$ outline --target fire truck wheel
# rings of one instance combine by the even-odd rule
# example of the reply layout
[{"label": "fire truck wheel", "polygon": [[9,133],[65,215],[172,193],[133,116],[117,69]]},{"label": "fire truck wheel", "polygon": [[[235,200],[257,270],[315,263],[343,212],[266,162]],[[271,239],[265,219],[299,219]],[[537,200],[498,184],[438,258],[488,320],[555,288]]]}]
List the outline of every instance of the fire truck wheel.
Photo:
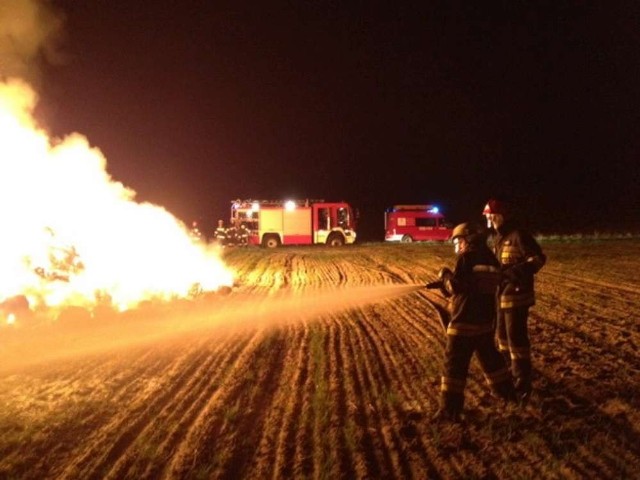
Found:
[{"label": "fire truck wheel", "polygon": [[327,245],[331,246],[332,247],[336,247],[343,246],[345,242],[344,238],[341,234],[337,234],[336,233],[329,235],[329,236],[327,240]]},{"label": "fire truck wheel", "polygon": [[401,240],[402,243],[411,243],[413,242],[413,238],[409,235],[404,235]]},{"label": "fire truck wheel", "polygon": [[276,235],[265,235],[263,238],[262,245],[266,248],[275,248],[279,246],[280,244],[280,240],[278,236]]}]

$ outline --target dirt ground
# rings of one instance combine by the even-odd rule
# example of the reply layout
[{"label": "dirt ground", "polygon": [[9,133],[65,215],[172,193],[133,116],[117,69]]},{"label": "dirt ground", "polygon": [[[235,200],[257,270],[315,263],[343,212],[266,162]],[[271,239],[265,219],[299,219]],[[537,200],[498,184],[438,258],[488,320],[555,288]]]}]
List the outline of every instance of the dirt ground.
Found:
[{"label": "dirt ground", "polygon": [[437,310],[444,304],[437,292],[420,288],[444,265],[453,266],[452,246],[423,244],[401,245],[367,244],[335,249],[321,247],[229,250],[224,261],[237,272],[239,283],[229,295],[212,295],[193,301],[141,308],[123,315],[105,311],[88,318],[78,313],[55,323],[2,326],[0,336],[0,478],[123,479],[190,478],[400,478],[558,478],[640,478],[640,279],[640,240],[542,242],[549,261],[537,278],[537,303],[529,315],[535,375],[533,400],[524,408],[504,407],[490,395],[475,359],[467,386],[464,422],[457,424],[435,424],[429,421],[437,406],[444,337]]}]

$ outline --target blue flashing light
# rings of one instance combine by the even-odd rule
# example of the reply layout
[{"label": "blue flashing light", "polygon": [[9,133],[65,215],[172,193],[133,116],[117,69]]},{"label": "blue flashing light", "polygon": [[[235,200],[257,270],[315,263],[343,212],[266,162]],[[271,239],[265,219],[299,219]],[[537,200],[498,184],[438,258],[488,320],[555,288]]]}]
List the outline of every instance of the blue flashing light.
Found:
[{"label": "blue flashing light", "polygon": [[436,214],[439,213],[439,208],[436,206],[434,206],[428,210],[428,212]]}]

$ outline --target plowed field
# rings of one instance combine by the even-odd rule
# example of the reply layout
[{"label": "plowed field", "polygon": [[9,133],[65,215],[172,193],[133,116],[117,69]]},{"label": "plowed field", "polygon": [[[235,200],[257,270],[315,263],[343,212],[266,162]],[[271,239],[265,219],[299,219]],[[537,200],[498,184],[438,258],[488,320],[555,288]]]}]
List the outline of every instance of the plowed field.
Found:
[{"label": "plowed field", "polygon": [[462,424],[434,424],[429,419],[436,410],[444,340],[438,309],[444,304],[438,293],[415,287],[433,278],[439,267],[454,264],[451,245],[364,245],[339,248],[236,249],[225,254],[225,262],[236,270],[240,283],[230,294],[116,315],[105,313],[94,318],[0,330],[0,478],[122,479],[200,478],[640,478],[640,280],[640,241],[619,241],[541,244],[550,259],[537,278],[537,304],[529,315],[535,371],[533,400],[524,408],[503,407],[490,396],[475,359],[466,391],[466,415]]}]

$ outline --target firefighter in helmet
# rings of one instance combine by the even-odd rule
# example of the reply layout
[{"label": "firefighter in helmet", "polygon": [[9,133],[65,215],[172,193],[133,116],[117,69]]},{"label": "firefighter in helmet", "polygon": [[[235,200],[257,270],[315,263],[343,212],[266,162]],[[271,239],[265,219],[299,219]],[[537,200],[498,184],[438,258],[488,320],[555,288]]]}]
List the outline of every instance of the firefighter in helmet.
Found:
[{"label": "firefighter in helmet", "polygon": [[227,241],[227,230],[224,226],[224,222],[221,218],[219,221],[218,219],[218,224],[216,229],[214,233],[214,240],[221,246],[222,246],[226,245]]},{"label": "firefighter in helmet", "polygon": [[522,403],[526,403],[530,397],[532,389],[532,370],[530,341],[528,333],[528,309],[535,304],[534,287],[534,276],[545,264],[546,258],[539,245],[530,233],[517,226],[512,214],[512,206],[504,200],[492,198],[488,201],[482,213],[486,217],[488,226],[494,230],[493,249],[496,256],[501,265],[502,275],[498,298],[497,338],[498,348],[510,366],[514,378],[517,395]]},{"label": "firefighter in helmet", "polygon": [[494,394],[506,402],[514,399],[514,389],[511,376],[503,358],[496,348],[494,338],[494,325],[496,309],[496,294],[500,277],[500,265],[486,243],[486,235],[475,224],[463,223],[453,229],[452,240],[457,258],[454,271],[444,268],[439,271],[439,279],[449,300],[450,321],[447,326],[447,339],[441,387],[440,407],[433,420],[458,421],[464,405],[464,392],[471,358],[475,352],[487,382]]},{"label": "firefighter in helmet", "polygon": [[199,228],[198,222],[197,221],[193,221],[191,225],[191,227],[189,233],[191,237],[194,241],[198,241],[202,239],[202,233]]},{"label": "firefighter in helmet", "polygon": [[235,246],[237,245],[239,240],[238,235],[238,229],[235,223],[234,223],[230,225],[230,227],[226,229],[226,245],[229,246]]},{"label": "firefighter in helmet", "polygon": [[242,222],[239,227],[238,232],[238,237],[239,245],[242,246],[247,246],[248,244],[250,232],[245,222]]}]

